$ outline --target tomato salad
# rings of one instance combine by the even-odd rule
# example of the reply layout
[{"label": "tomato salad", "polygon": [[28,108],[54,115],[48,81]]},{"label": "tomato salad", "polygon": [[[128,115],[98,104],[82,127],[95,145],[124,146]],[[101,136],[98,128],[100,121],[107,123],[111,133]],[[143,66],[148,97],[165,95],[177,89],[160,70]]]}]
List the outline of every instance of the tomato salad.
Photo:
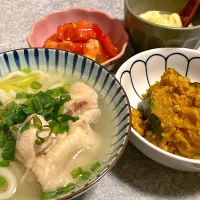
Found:
[{"label": "tomato salad", "polygon": [[111,40],[108,34],[107,33],[103,33],[99,26],[96,24],[91,24],[87,21],[85,20],[81,20],[79,21],[60,25],[57,29],[57,32],[49,37],[45,42],[43,47],[48,48],[52,48],[64,50],[80,54],[85,56],[99,63],[103,63],[107,60],[116,56],[118,52],[118,49],[113,45]]}]

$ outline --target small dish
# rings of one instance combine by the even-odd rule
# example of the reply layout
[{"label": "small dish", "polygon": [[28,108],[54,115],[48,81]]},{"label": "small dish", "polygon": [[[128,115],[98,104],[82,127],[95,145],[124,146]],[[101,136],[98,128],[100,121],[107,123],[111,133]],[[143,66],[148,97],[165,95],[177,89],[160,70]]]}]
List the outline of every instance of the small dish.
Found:
[{"label": "small dish", "polygon": [[177,47],[175,48],[181,47],[186,48],[195,49],[199,48],[200,44],[200,12],[197,12],[195,16],[192,21],[193,27],[175,28],[155,24],[143,19],[139,15],[148,11],[161,11],[166,14],[179,13],[180,11],[185,5],[188,1],[185,0],[181,1],[168,0],[164,5],[161,1],[155,0],[147,1],[149,0],[142,0],[138,2],[138,0],[125,0],[124,5],[124,21],[125,27],[130,37],[130,41],[132,44],[136,53],[151,49],[158,48]]},{"label": "small dish", "polygon": [[122,23],[118,20],[101,11],[96,10],[92,10],[77,8],[73,8],[71,9],[54,12],[47,15],[33,24],[30,32],[28,36],[28,43],[30,47],[42,47],[46,39],[51,35],[56,32],[58,26],[62,24],[67,23],[73,22],[84,19],[90,22],[90,23],[94,23],[98,24],[104,33],[108,33],[111,39],[113,44],[117,47],[119,51],[118,55],[100,64],[105,67],[109,70],[112,70],[117,61],[122,57],[124,53],[128,43],[128,35],[124,29]]},{"label": "small dish", "polygon": [[[146,51],[138,54],[132,57],[123,64],[119,69],[116,74],[116,78],[119,80],[126,92],[130,102],[132,108],[138,108],[138,105],[141,101],[141,95],[146,93],[146,91],[149,87],[151,85],[160,80],[161,76],[168,67],[173,68],[179,73],[183,76],[188,76],[191,82],[199,82],[200,80],[199,66],[200,56],[200,52],[196,50],[193,50],[181,48],[160,48]],[[166,166],[176,169],[185,171],[200,172],[200,160],[186,158],[172,154],[161,149],[151,143],[144,138],[140,135],[132,128],[130,138],[131,142],[142,152],[147,156],[153,160]]]},{"label": "small dish", "polygon": [[112,110],[113,114],[113,119],[109,119],[114,123],[115,128],[109,133],[112,134],[112,147],[106,155],[107,155],[102,168],[88,183],[85,183],[81,186],[77,186],[74,191],[73,191],[58,198],[61,199],[71,199],[76,197],[85,192],[100,180],[116,163],[122,154],[125,148],[128,141],[128,135],[130,132],[130,106],[126,95],[123,89],[117,79],[106,70],[96,63],[89,59],[80,55],[64,51],[53,49],[34,48],[32,49],[22,49],[6,52],[0,53],[0,62],[1,64],[0,77],[3,77],[7,75],[12,72],[20,70],[22,68],[27,67],[33,70],[42,70],[47,73],[47,72],[51,72],[55,74],[61,72],[66,72],[69,76],[73,76],[89,85],[90,87],[94,88],[99,95],[102,95],[103,100],[105,100],[107,106]]}]

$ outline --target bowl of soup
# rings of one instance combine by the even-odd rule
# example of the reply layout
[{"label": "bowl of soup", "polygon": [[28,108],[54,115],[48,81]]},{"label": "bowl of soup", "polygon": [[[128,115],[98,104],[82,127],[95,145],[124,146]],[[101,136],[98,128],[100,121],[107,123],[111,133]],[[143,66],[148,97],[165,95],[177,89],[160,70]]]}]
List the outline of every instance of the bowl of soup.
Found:
[{"label": "bowl of soup", "polygon": [[200,152],[200,139],[199,135],[200,109],[199,103],[200,87],[200,73],[199,69],[200,51],[183,48],[159,48],[142,52],[132,57],[123,64],[117,72],[116,76],[124,88],[129,99],[132,110],[132,129],[130,136],[130,140],[140,151],[153,160],[168,167],[184,171],[200,172],[200,162],[199,158]]},{"label": "bowl of soup", "polygon": [[69,199],[74,198],[85,192],[95,184],[114,166],[124,150],[128,140],[128,134],[130,130],[130,108],[128,100],[123,89],[117,80],[105,69],[88,58],[72,53],[60,50],[50,49],[24,49],[1,53],[0,58],[1,67],[0,94],[0,149],[1,153],[0,164],[0,199],[18,200],[33,199]]},{"label": "bowl of soup", "polygon": [[153,0],[149,1],[147,0],[143,0],[139,2],[135,0],[124,0],[124,21],[125,27],[128,32],[130,36],[130,40],[134,48],[136,53],[147,50],[155,48],[168,47],[181,47],[194,49],[198,49],[200,45],[200,11],[197,12],[189,27],[182,27],[182,23],[178,14],[187,3],[187,0],[176,1],[170,0],[163,3],[158,0]]}]

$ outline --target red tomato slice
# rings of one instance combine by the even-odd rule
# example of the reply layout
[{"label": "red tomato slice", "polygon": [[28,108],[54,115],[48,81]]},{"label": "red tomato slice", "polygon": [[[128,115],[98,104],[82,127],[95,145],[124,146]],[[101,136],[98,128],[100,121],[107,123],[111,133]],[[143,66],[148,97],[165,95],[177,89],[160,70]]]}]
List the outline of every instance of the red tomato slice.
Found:
[{"label": "red tomato slice", "polygon": [[115,57],[117,54],[117,48],[113,45],[111,40],[108,34],[102,34],[102,35],[99,39],[99,40],[105,51],[109,57],[110,58]]},{"label": "red tomato slice", "polygon": [[95,33],[96,33],[96,37],[97,39],[101,37],[103,33],[99,26],[96,24],[92,24],[92,28]]},{"label": "red tomato slice", "polygon": [[88,21],[84,20],[80,20],[76,22],[77,27],[87,29],[91,29],[92,27],[90,23]]},{"label": "red tomato slice", "polygon": [[74,28],[76,27],[75,23],[68,23],[70,24],[65,24],[58,26],[57,31],[57,35],[58,39],[62,40],[60,41],[65,40],[69,40],[73,39],[74,35]]},{"label": "red tomato slice", "polygon": [[52,35],[47,39],[52,41],[59,42],[60,40],[58,38],[56,33]]},{"label": "red tomato slice", "polygon": [[74,43],[70,41],[64,41],[60,42],[48,40],[46,40],[44,46],[42,47],[48,48],[52,48],[64,50],[69,51],[80,54],[83,54],[85,45],[82,43]]},{"label": "red tomato slice", "polygon": [[74,52],[79,54],[83,54],[85,46],[85,44],[83,43],[73,43],[75,51],[74,49]]},{"label": "red tomato slice", "polygon": [[74,42],[86,42],[90,39],[95,39],[96,37],[96,35],[92,29],[88,29],[76,27],[75,29],[75,33]]},{"label": "red tomato slice", "polygon": [[90,23],[85,20],[81,20],[75,23],[61,25],[58,29],[58,33],[57,31],[58,36],[61,40],[65,40],[75,42],[85,42],[90,39],[94,39],[96,36],[96,35],[92,29],[92,27]]},{"label": "red tomato slice", "polygon": [[64,50],[69,51],[80,54],[83,54],[101,63],[102,62],[117,55],[117,48],[113,45],[111,40],[108,34],[103,34],[102,30],[100,28],[97,24],[93,24],[91,25],[88,21],[84,20],[80,20],[75,23],[64,24],[57,27],[57,33],[52,35],[48,38],[47,39],[44,44],[44,47],[48,48],[52,48]]}]

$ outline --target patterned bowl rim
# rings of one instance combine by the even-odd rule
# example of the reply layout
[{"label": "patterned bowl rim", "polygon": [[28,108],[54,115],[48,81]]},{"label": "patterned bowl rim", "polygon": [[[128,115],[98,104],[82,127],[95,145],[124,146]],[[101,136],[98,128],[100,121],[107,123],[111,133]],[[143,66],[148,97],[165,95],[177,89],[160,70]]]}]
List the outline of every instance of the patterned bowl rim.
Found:
[{"label": "patterned bowl rim", "polygon": [[[115,158],[109,165],[106,170],[103,170],[103,174],[102,172],[99,176],[97,174],[96,178],[87,184],[83,186],[84,187],[79,189],[75,192],[74,192],[67,194],[64,196],[56,200],[64,200],[71,199],[77,197],[85,192],[93,186],[102,178],[106,175],[107,172],[113,168],[122,155],[128,143],[130,132],[131,134],[131,108],[129,100],[127,95],[124,89],[121,84],[113,74],[111,73],[105,68],[99,64],[88,58],[84,56],[77,54],[79,56],[87,59],[97,64],[99,66],[97,67],[102,67],[103,69],[104,70],[111,75],[114,80],[118,83],[118,88],[119,86],[122,90],[126,100],[128,108],[129,118],[129,125],[127,126],[128,130],[127,134],[123,137],[125,138],[123,145],[121,149]],[[31,50],[38,49],[43,50],[48,49],[46,48],[17,48],[19,49],[14,49],[6,51],[0,52],[0,56],[6,53],[6,54],[15,51]],[[56,49],[52,49],[48,48],[49,50],[64,52],[67,52],[65,51]],[[69,54],[73,54],[76,55],[75,53],[66,51],[69,53]]]},{"label": "patterned bowl rim", "polygon": [[[127,67],[129,62],[132,64],[137,60],[142,60],[141,56],[144,54],[149,54],[149,57],[146,58],[146,60],[156,52],[159,51],[159,54],[162,54],[162,51],[169,50],[176,51],[183,54],[188,52],[193,53],[198,53],[200,59],[200,51],[192,49],[184,48],[156,48],[154,49],[149,50],[142,52],[141,52],[131,57],[122,64],[116,73],[116,76],[121,76],[125,69],[123,69]],[[168,152],[154,145],[143,137],[132,128],[132,125],[131,127],[131,134],[135,135],[137,138],[151,148],[152,148],[160,153],[165,155],[165,156],[169,157],[182,161],[189,163],[196,164],[200,164],[200,160],[187,158],[176,155]],[[130,66],[128,70],[130,70]],[[131,61],[134,60],[136,60],[135,61]],[[121,82],[120,83],[122,86]],[[164,57],[166,57],[165,55]],[[131,107],[131,104],[130,105]],[[132,107],[131,108],[132,110]]]},{"label": "patterned bowl rim", "polygon": [[33,35],[36,24],[40,23],[41,21],[45,21],[46,19],[52,15],[54,15],[58,13],[66,13],[72,10],[83,11],[87,13],[99,13],[106,16],[110,21],[117,21],[115,22],[119,23],[123,30],[124,38],[124,43],[120,52],[114,57],[110,59],[109,59],[100,65],[105,66],[121,58],[124,54],[127,46],[129,42],[129,37],[123,26],[119,20],[115,18],[112,17],[106,13],[102,11],[93,9],[77,8],[69,8],[69,9],[57,11],[52,12],[46,15],[40,19],[33,23],[32,27],[31,25],[31,30],[27,38],[27,42],[30,48],[42,48],[40,47],[32,47],[30,43],[31,37]]}]

